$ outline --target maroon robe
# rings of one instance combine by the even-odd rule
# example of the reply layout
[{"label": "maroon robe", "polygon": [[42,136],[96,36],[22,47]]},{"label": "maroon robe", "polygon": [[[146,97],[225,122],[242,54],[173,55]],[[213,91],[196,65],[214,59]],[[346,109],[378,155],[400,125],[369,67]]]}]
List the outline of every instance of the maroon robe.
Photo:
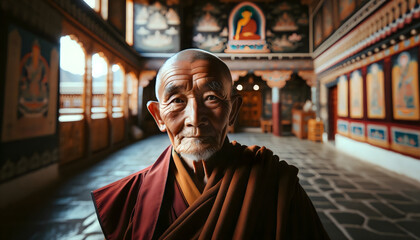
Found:
[{"label": "maroon robe", "polygon": [[170,171],[171,147],[167,148],[153,165],[143,170],[97,190],[92,193],[100,223],[106,239],[185,239],[329,239],[311,202],[298,182],[296,168],[288,165],[283,161],[279,162],[277,156],[273,156],[272,152],[264,148],[242,146],[234,142],[227,144],[214,156],[219,159],[217,167],[213,170],[206,186],[201,196],[190,206],[184,200],[173,176]]}]

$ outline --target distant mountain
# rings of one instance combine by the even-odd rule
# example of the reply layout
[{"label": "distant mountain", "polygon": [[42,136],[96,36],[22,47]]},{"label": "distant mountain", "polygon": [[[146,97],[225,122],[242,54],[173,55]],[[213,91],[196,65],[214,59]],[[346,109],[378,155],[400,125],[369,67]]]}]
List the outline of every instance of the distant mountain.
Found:
[{"label": "distant mountain", "polygon": [[83,82],[83,75],[75,74],[65,70],[61,69],[60,70],[60,82]]}]

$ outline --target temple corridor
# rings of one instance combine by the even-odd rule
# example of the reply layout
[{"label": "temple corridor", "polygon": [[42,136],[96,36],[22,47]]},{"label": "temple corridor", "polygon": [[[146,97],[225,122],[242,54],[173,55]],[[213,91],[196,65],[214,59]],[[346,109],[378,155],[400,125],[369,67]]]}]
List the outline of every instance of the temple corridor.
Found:
[{"label": "temple corridor", "polygon": [[[312,200],[327,231],[332,239],[420,239],[420,188],[418,182],[364,162],[340,152],[328,145],[290,137],[276,137],[271,134],[253,133],[236,133],[229,136],[230,140],[236,140],[242,144],[252,145],[256,143],[270,148],[283,160],[298,167],[300,182]],[[3,214],[0,230],[0,239],[104,239],[94,211],[94,207],[90,197],[90,191],[142,169],[151,164],[170,143],[166,135],[156,135],[130,145],[120,150],[91,166],[73,173],[54,187],[31,197],[17,207],[10,207]]]}]

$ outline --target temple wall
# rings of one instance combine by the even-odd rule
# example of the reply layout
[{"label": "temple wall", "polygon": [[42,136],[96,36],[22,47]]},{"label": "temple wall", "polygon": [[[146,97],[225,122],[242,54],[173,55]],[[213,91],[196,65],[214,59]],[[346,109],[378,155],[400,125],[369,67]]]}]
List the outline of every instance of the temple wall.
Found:
[{"label": "temple wall", "polygon": [[[411,1],[369,1],[361,7],[333,32],[314,45],[314,70],[317,75],[319,87],[319,115],[324,122],[330,140],[335,138],[337,148],[362,159],[379,165],[402,174],[407,175],[418,180],[418,176],[411,170],[420,168],[420,109],[419,70],[418,65],[420,38],[418,34],[419,22],[419,8]],[[316,16],[323,11],[324,5],[319,6],[315,13],[314,25],[316,23]],[[331,94],[336,94],[336,102],[331,102]]]}]

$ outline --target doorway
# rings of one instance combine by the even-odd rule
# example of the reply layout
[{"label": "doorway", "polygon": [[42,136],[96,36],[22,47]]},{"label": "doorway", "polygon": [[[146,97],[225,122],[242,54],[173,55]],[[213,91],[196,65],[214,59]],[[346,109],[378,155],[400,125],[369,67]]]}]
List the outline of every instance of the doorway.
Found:
[{"label": "doorway", "polygon": [[261,92],[259,91],[241,91],[240,93],[242,97],[243,101],[240,113],[239,114],[239,122],[240,126],[247,127],[260,127],[260,121],[262,110],[262,99]]},{"label": "doorway", "polygon": [[329,88],[328,91],[328,139],[331,140],[335,140],[335,136],[337,128],[337,87],[336,85],[334,86]]}]

